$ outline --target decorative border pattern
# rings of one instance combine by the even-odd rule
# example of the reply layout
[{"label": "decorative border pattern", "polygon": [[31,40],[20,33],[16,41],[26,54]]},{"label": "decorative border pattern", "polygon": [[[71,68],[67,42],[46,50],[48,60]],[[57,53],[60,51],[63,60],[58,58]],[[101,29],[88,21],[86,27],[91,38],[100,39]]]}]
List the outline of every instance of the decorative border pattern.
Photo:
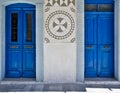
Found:
[{"label": "decorative border pattern", "polygon": [[46,6],[52,7],[53,6],[56,4],[61,7],[66,7],[70,5],[71,3],[74,7],[75,5],[75,0],[46,0]]},{"label": "decorative border pattern", "polygon": [[74,43],[76,40],[76,38],[72,38],[71,41],[71,43]]},{"label": "decorative border pattern", "polygon": [[50,43],[50,40],[48,38],[44,38],[46,42],[46,43]]}]

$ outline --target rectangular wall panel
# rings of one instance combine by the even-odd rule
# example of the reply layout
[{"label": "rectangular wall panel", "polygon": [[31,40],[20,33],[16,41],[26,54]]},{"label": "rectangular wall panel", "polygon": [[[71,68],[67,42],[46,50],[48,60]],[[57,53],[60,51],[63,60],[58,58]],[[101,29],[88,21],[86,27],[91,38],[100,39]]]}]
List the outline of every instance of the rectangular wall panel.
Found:
[{"label": "rectangular wall panel", "polygon": [[44,9],[44,42],[47,43],[69,43],[73,42],[72,43],[76,41],[76,0],[45,0]]},{"label": "rectangular wall panel", "polygon": [[[44,81],[47,82],[60,82],[58,83],[65,82],[76,82],[76,12],[77,14],[76,7],[76,1],[78,0],[43,0],[45,1],[44,6]],[[58,70],[55,70],[56,69]]]}]

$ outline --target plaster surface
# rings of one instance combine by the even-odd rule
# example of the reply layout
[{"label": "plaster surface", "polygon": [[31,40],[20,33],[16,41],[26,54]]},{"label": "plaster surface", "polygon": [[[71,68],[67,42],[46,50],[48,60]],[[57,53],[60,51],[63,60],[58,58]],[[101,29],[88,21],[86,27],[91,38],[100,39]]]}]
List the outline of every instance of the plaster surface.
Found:
[{"label": "plaster surface", "polygon": [[76,82],[76,44],[66,43],[67,44],[61,43],[57,43],[55,44],[44,44],[44,82],[57,82],[61,83],[70,82]]}]

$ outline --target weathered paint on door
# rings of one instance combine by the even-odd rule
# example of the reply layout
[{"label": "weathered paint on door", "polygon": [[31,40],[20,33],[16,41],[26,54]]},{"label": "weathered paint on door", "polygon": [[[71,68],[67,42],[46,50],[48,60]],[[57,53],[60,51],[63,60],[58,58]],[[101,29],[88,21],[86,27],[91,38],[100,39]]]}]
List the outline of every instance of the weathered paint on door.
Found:
[{"label": "weathered paint on door", "polygon": [[6,77],[35,77],[35,6],[27,4],[14,4],[6,7]]},{"label": "weathered paint on door", "polygon": [[113,13],[109,12],[86,12],[85,17],[85,76],[88,77],[113,77],[114,71],[114,18]]}]

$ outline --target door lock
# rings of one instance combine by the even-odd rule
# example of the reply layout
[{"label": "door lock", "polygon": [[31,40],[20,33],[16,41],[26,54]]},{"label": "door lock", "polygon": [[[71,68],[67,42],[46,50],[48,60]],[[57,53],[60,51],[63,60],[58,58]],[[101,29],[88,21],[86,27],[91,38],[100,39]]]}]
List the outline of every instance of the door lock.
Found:
[{"label": "door lock", "polygon": [[102,47],[106,49],[110,48],[111,47],[107,45],[105,46]]},{"label": "door lock", "polygon": [[13,49],[15,48],[15,49],[19,47],[17,46],[12,45],[12,46],[9,47]]},{"label": "door lock", "polygon": [[32,46],[24,46],[24,48],[30,49],[34,47]]},{"label": "door lock", "polygon": [[94,47],[91,45],[87,46],[86,47],[86,48],[90,48],[90,49]]}]

